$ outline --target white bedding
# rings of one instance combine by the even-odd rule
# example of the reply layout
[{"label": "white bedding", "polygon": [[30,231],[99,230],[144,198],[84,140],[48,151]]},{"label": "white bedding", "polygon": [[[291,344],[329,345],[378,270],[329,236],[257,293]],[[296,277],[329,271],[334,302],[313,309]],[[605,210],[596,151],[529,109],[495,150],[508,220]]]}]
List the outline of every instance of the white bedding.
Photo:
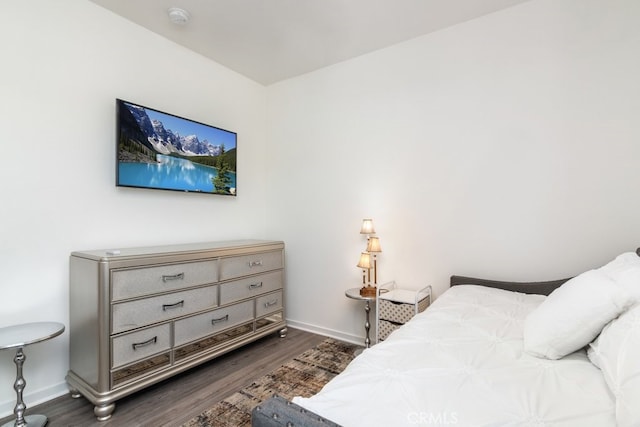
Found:
[{"label": "white bedding", "polygon": [[523,326],[525,317],[544,300],[544,296],[522,294],[478,286],[464,285],[452,287],[436,300],[434,304],[395,332],[386,340],[366,350],[351,363],[344,372],[332,380],[316,395],[310,398],[295,397],[292,401],[345,427],[445,425],[468,426],[554,426],[598,427],[615,426],[615,402],[600,370],[589,361],[583,349],[558,360],[540,359],[523,353]]}]

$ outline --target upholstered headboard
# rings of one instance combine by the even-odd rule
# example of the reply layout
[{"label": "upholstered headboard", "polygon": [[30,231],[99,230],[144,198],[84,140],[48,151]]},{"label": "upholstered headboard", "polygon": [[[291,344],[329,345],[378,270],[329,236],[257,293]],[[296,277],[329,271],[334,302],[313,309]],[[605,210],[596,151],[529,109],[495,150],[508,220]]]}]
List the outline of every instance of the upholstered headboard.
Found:
[{"label": "upholstered headboard", "polygon": [[492,280],[453,275],[450,279],[450,286],[462,285],[467,284],[478,285],[495,288],[518,292],[530,294],[535,294],[548,295],[554,290],[570,279],[568,278],[550,281],[538,282],[513,282]]},{"label": "upholstered headboard", "polygon": [[[469,284],[478,285],[502,289],[523,293],[548,295],[554,290],[571,278],[569,278],[539,282],[513,282],[492,280],[453,275],[450,279],[450,286]],[[640,248],[638,248],[635,253],[640,257]]]}]

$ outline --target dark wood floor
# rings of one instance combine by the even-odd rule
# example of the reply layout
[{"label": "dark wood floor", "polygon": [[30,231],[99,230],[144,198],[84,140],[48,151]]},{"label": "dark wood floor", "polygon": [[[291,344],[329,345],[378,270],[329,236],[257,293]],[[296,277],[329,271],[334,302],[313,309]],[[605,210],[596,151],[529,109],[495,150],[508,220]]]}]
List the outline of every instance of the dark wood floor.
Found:
[{"label": "dark wood floor", "polygon": [[[116,402],[116,408],[110,420],[98,423],[93,413],[93,405],[83,398],[75,399],[65,395],[40,405],[27,408],[26,414],[42,414],[48,417],[50,427],[65,427],[69,426],[88,427],[140,426],[167,427],[178,426],[204,411],[214,404],[246,386],[256,379],[277,368],[285,362],[322,341],[326,337],[290,328],[287,337],[282,339],[275,333],[257,341],[139,392],[124,398]],[[0,426],[14,418],[9,417],[0,420]]]}]

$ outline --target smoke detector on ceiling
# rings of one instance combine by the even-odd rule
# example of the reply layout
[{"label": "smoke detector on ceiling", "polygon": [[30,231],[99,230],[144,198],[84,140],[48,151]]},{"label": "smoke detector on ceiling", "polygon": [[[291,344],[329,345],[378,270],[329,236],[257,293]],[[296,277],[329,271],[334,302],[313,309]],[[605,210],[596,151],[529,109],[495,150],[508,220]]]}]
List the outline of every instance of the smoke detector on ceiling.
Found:
[{"label": "smoke detector on ceiling", "polygon": [[168,9],[167,13],[171,22],[178,25],[183,25],[188,22],[190,18],[190,14],[185,10],[177,7],[173,7]]}]

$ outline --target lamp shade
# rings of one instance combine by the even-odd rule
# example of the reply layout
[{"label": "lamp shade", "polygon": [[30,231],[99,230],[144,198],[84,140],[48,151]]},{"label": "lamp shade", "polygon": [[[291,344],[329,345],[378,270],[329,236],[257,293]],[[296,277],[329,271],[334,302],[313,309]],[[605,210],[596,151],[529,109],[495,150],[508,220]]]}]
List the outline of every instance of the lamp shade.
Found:
[{"label": "lamp shade", "polygon": [[358,261],[357,267],[363,268],[364,269],[368,269],[372,268],[371,258],[370,254],[366,252],[362,252],[360,258],[359,263]]},{"label": "lamp shade", "polygon": [[373,237],[369,237],[367,248],[366,250],[369,252],[382,252],[379,239],[378,237],[372,236]]},{"label": "lamp shade", "polygon": [[363,219],[362,225],[361,227],[360,234],[371,234],[375,233],[375,230],[373,224],[373,220],[371,219]]}]

